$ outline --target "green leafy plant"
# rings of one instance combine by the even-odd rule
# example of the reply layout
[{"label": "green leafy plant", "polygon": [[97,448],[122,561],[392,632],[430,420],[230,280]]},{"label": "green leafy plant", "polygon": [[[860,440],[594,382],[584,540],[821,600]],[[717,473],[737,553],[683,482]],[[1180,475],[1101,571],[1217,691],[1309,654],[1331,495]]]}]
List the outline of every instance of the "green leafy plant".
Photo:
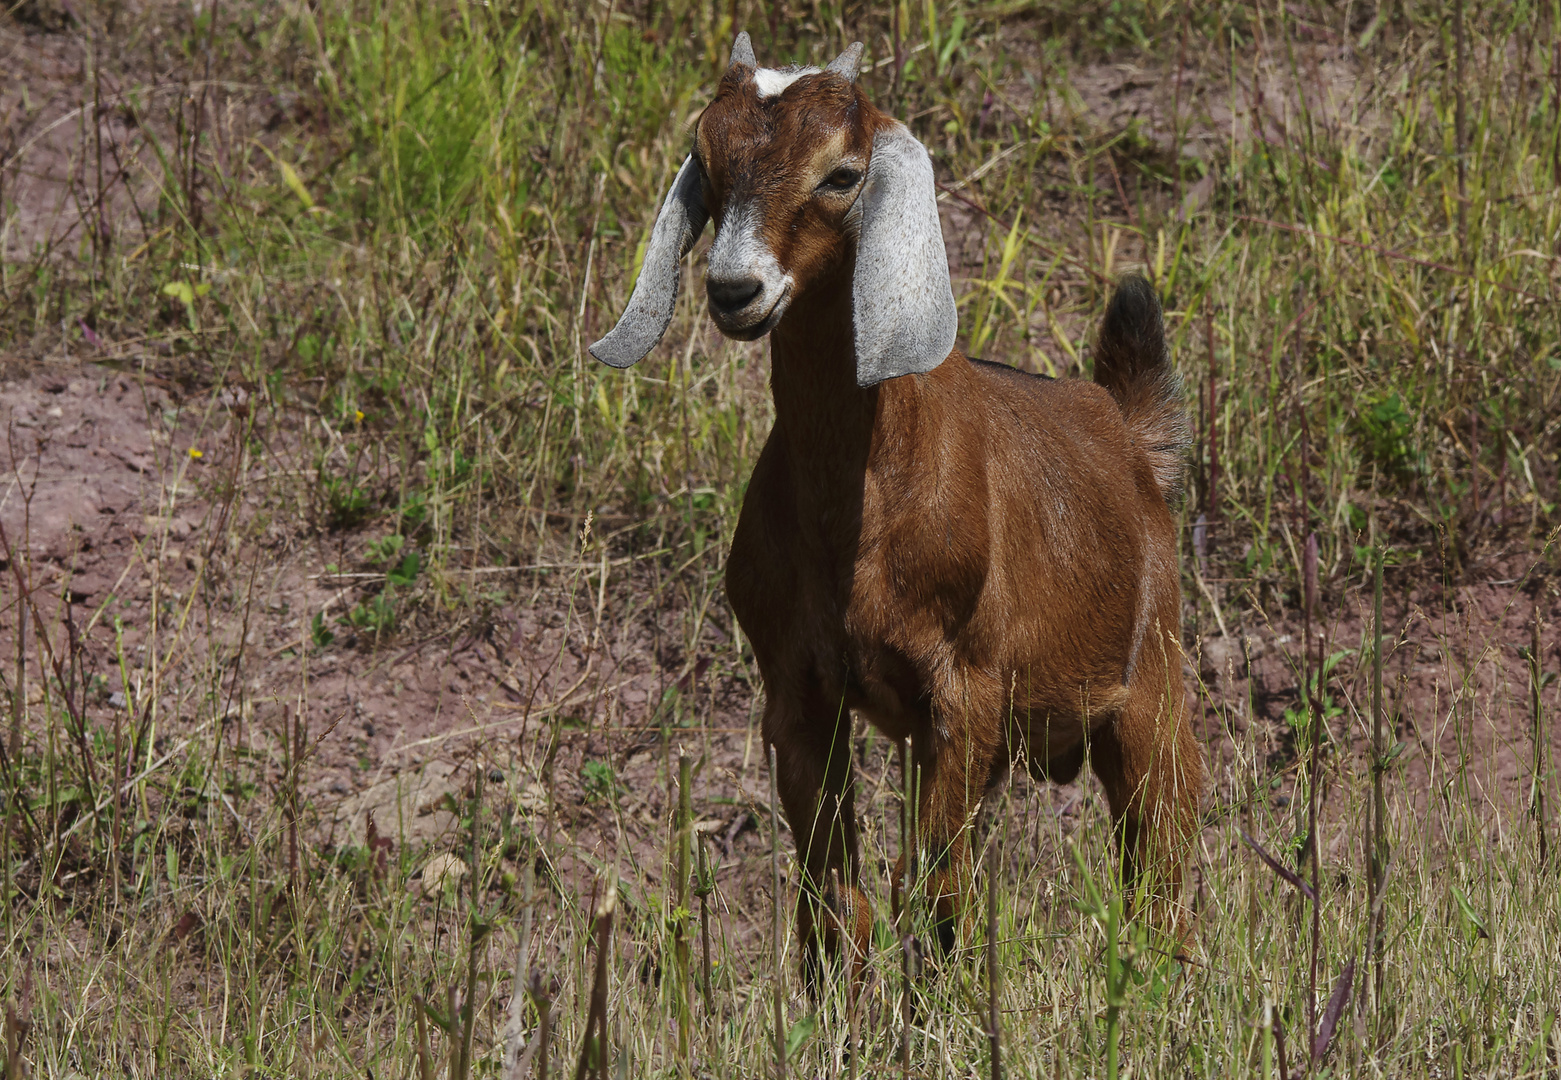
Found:
[{"label": "green leafy plant", "polygon": [[[1355,654],[1347,650],[1340,650],[1329,655],[1324,661],[1320,671],[1311,672],[1308,679],[1308,699],[1324,725],[1323,730],[1331,739],[1333,730],[1332,721],[1344,714],[1344,708],[1333,696],[1329,682],[1341,662]],[[1304,743],[1309,736],[1311,718],[1299,703],[1285,709],[1283,715],[1284,724],[1296,735],[1298,745]]]},{"label": "green leafy plant", "polygon": [[397,534],[391,534],[380,539],[369,543],[366,550],[366,555],[369,561],[375,564],[380,565],[391,562],[400,554],[406,543],[404,536]]},{"label": "green leafy plant", "polygon": [[581,784],[588,798],[594,801],[607,802],[616,802],[622,790],[615,772],[609,762],[602,760],[590,760],[583,763],[580,769]]},{"label": "green leafy plant", "polygon": [[324,621],[324,611],[315,613],[311,621],[311,639],[315,649],[323,649],[334,643],[335,635],[326,625]]},{"label": "green leafy plant", "polygon": [[394,587],[387,584],[383,590],[373,597],[352,607],[338,620],[344,625],[377,636],[387,634],[396,628],[398,609]]},{"label": "green leafy plant", "polygon": [[1360,430],[1371,457],[1387,468],[1403,474],[1414,471],[1414,438],[1416,423],[1402,396],[1396,389],[1361,408],[1358,420]]},{"label": "green leafy plant", "polygon": [[354,527],[366,520],[373,507],[373,498],[371,492],[353,477],[335,476],[322,477],[321,484],[325,509],[326,525],[333,530],[340,530]]},{"label": "green leafy plant", "polygon": [[422,567],[421,557],[416,550],[407,550],[398,564],[388,570],[387,577],[388,586],[404,588],[409,588],[415,584]]},{"label": "green leafy plant", "polygon": [[172,298],[182,305],[186,313],[190,329],[194,331],[199,329],[199,323],[196,300],[211,293],[210,283],[193,283],[181,280],[166,282],[162,289],[163,294]]}]

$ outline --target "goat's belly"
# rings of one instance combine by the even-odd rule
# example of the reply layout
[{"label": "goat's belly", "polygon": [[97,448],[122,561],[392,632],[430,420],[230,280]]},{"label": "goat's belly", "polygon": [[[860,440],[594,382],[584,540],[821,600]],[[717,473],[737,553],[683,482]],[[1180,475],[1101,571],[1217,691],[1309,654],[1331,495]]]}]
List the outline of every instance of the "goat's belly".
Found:
[{"label": "goat's belly", "polygon": [[887,680],[867,676],[865,680],[853,671],[846,692],[846,703],[853,712],[891,738],[915,737],[922,733],[930,717],[926,696],[916,688],[897,685]]},{"label": "goat's belly", "polygon": [[1030,773],[1038,779],[1069,783],[1076,778],[1086,756],[1086,745],[1092,734],[1119,714],[1129,692],[1118,683],[1108,683],[1104,687],[1085,685],[1074,687],[1072,692],[1047,698],[1027,697],[1017,692],[1007,714],[1007,744],[1011,752],[1020,751]]},{"label": "goat's belly", "polygon": [[869,702],[853,707],[853,714],[870,724],[892,741],[898,741],[905,738],[921,738],[928,726],[926,717],[919,718],[909,712],[893,709],[887,709]]},{"label": "goat's belly", "polygon": [[1033,743],[1064,747],[1117,716],[1127,701],[1128,691],[1118,683],[1101,688],[1079,686],[1074,693],[1047,698],[1027,697],[1017,693],[1005,710],[1010,726],[1020,738]]},{"label": "goat's belly", "polygon": [[[1126,687],[1110,683],[1103,688],[1078,687],[1068,691],[1032,687],[1029,695],[1019,686],[1017,677],[991,681],[986,693],[958,694],[958,699],[968,704],[966,709],[944,707],[935,711],[930,680],[918,679],[906,686],[891,680],[864,678],[854,671],[846,692],[846,704],[860,717],[893,739],[950,733],[945,729],[952,724],[1007,730],[1006,742],[1025,746],[1028,756],[1039,762],[1070,753],[1084,742],[1088,733],[1118,715],[1127,697]],[[1011,692],[1001,690],[1005,683]]]},{"label": "goat's belly", "polygon": [[1028,725],[1045,724],[1065,718],[1080,725],[1092,727],[1116,715],[1127,702],[1130,690],[1118,680],[1108,677],[1089,680],[1076,680],[1026,687],[1021,674],[1011,678],[1013,690],[1006,709],[1017,721]]}]

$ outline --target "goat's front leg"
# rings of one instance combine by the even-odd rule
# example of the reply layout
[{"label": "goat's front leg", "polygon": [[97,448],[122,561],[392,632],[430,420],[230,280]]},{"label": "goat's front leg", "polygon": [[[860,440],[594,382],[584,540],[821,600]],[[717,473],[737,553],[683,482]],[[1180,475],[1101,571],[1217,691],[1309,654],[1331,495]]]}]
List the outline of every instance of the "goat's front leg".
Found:
[{"label": "goat's front leg", "polygon": [[934,694],[931,722],[912,743],[910,783],[917,794],[916,859],[908,869],[902,852],[895,868],[892,882],[896,921],[904,909],[903,887],[916,886],[929,903],[937,940],[944,952],[953,947],[961,927],[962,914],[971,882],[970,841],[981,800],[995,779],[1004,775],[1001,730],[1003,703],[1001,684],[973,674],[962,680],[958,693]]},{"label": "goat's front leg", "polygon": [[854,996],[861,978],[870,940],[872,918],[869,904],[858,887],[859,841],[854,802],[854,771],[851,759],[851,715],[843,702],[825,703],[822,694],[810,694],[801,700],[773,693],[766,706],[764,728],[765,740],[776,748],[777,788],[795,839],[803,874],[796,915],[797,932],[804,949],[804,967],[810,988],[816,991],[820,967],[820,946],[824,957],[843,957],[848,964],[848,983]]}]

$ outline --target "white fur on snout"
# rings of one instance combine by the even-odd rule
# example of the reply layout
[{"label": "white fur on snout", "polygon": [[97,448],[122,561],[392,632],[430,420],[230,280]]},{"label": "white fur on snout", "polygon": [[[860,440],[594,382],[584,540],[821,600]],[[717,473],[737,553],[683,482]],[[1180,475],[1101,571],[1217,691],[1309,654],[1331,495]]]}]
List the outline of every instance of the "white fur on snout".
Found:
[{"label": "white fur on snout", "polygon": [[780,96],[790,85],[805,76],[819,73],[820,69],[816,67],[802,67],[782,70],[760,68],[755,71],[753,78],[758,95],[761,99]]},{"label": "white fur on snout", "polygon": [[712,310],[712,316],[724,332],[730,335],[760,335],[771,329],[782,312],[779,307],[788,297],[792,279],[781,267],[759,231],[759,216],[750,202],[728,209],[710,252],[707,273],[707,282],[731,282],[753,279],[760,283],[760,289],[753,299],[739,311],[727,313]]}]

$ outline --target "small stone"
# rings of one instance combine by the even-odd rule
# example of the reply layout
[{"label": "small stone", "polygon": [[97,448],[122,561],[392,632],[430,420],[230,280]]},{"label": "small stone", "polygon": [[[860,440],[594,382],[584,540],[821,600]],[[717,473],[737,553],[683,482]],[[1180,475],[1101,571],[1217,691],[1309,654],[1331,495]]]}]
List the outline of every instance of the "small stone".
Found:
[{"label": "small stone", "polygon": [[516,795],[516,804],[523,810],[534,813],[541,812],[546,809],[547,801],[547,793],[540,783],[534,782],[527,783]]},{"label": "small stone", "polygon": [[425,898],[435,898],[446,889],[459,883],[467,874],[466,864],[458,857],[448,852],[433,856],[424,866],[420,876],[420,891]]}]

